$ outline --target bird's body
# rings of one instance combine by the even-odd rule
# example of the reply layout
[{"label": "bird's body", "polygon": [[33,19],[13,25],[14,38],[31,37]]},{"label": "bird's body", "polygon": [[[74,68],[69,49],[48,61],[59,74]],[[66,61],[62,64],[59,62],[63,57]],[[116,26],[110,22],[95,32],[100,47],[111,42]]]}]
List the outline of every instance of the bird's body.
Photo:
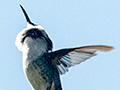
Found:
[{"label": "bird's body", "polygon": [[[32,41],[28,41],[28,42],[31,42],[29,43],[25,43],[26,47],[23,53],[23,68],[25,73],[28,78],[28,79],[33,86],[33,88],[36,90],[40,90],[37,88],[41,88],[41,90],[55,90],[55,87],[58,87],[60,85],[59,74],[57,70],[57,67],[53,66],[51,62],[51,57],[50,57],[48,52],[47,49],[44,49],[48,46],[46,45],[45,45],[44,41],[41,39],[32,40],[32,39],[28,38],[25,42],[27,42],[28,39]],[[54,85],[55,84],[57,85]]]},{"label": "bird's body", "polygon": [[[41,32],[43,32],[43,31],[39,31],[39,29],[37,27],[32,27],[32,29],[31,29],[31,27],[30,28],[31,30],[30,30],[30,32],[29,31],[27,35],[29,35],[28,37],[26,37],[23,44],[22,52],[23,51],[23,69],[26,76],[31,84],[33,86],[34,90],[55,90],[55,88],[60,87],[59,89],[56,89],[56,90],[62,90],[60,89],[61,88],[60,77],[56,66],[52,64],[52,59],[49,53],[49,49],[51,49],[52,47],[51,41],[48,39],[48,36],[47,39],[45,39],[46,37],[43,36]],[[31,36],[32,34],[30,32],[33,32],[33,36],[34,34],[39,33],[41,36],[40,38],[34,37],[33,38],[30,37],[29,36]],[[48,41],[50,44],[48,48]],[[28,30],[28,28],[27,29],[25,29],[25,31]],[[33,29],[34,31],[32,31]],[[35,38],[33,39],[33,38]],[[30,33],[30,34],[29,34]],[[25,37],[25,36],[24,36]]]},{"label": "bird's body", "polygon": [[22,30],[18,35],[16,39],[16,45],[20,51],[21,50],[23,53],[23,69],[25,74],[33,89],[34,90],[62,90],[60,79],[60,74],[63,74],[67,72],[69,67],[79,64],[84,61],[96,55],[95,51],[109,51],[113,49],[114,48],[110,46],[100,45],[96,45],[80,47],[72,48],[68,48],[59,50],[52,52],[52,46],[53,48],[52,42],[48,36],[45,32],[43,27],[33,24],[28,17],[28,16],[23,7],[20,5],[25,15],[28,25],[28,27],[27,28]]},{"label": "bird's body", "polygon": [[24,72],[25,70],[26,75],[28,78],[28,79],[32,85],[35,90],[56,90],[54,89],[60,86],[61,86],[59,74],[57,70],[57,67],[53,66],[50,61],[51,59],[47,53],[45,54],[42,56],[41,56],[37,59],[33,61],[31,61],[25,69]]}]

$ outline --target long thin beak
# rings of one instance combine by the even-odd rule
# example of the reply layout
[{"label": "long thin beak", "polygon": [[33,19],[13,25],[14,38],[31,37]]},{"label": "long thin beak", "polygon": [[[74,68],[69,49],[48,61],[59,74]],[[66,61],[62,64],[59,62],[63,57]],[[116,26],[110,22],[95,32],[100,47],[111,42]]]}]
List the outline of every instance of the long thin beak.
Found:
[{"label": "long thin beak", "polygon": [[28,15],[25,10],[22,6],[21,4],[20,6],[25,16],[27,23],[29,24],[36,25],[32,23],[29,18]]}]

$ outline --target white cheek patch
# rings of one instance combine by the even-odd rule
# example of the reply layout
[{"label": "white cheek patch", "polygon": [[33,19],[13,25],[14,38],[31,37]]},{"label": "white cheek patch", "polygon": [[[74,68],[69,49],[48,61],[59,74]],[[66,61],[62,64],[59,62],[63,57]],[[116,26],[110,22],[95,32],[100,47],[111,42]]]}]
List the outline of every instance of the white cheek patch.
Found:
[{"label": "white cheek patch", "polygon": [[22,41],[21,43],[22,39],[22,35],[23,31],[22,31],[20,32],[19,32],[16,38],[15,44],[20,51],[22,51]]},{"label": "white cheek patch", "polygon": [[28,25],[28,27],[24,29],[20,32],[18,34],[16,38],[15,44],[20,51],[23,51],[23,46],[22,42],[21,42],[23,38],[23,34],[24,34],[28,31],[32,29],[37,29],[41,31],[41,30],[44,31],[44,28],[43,27],[39,25],[40,26],[36,26]]}]

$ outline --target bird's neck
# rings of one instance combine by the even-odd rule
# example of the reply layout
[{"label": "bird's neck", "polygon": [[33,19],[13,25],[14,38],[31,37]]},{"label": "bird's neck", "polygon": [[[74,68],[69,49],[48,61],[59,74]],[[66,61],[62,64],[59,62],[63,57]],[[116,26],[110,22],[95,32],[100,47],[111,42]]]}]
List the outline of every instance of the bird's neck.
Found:
[{"label": "bird's neck", "polygon": [[43,54],[48,52],[47,47],[47,43],[44,43],[46,42],[42,39],[35,39],[35,40],[29,37],[28,37],[24,43],[23,46],[23,64],[29,64],[30,62],[35,60],[39,57],[43,55]]}]

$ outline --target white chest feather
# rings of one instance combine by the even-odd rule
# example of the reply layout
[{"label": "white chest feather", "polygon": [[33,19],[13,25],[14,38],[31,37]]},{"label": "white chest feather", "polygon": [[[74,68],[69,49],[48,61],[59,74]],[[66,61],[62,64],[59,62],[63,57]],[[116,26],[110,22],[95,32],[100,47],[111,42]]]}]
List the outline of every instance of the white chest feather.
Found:
[{"label": "white chest feather", "polygon": [[41,39],[32,39],[31,37],[27,37],[23,44],[23,69],[32,61],[36,60],[39,56],[42,56],[46,51],[47,53],[47,42],[46,44],[45,40]]},{"label": "white chest feather", "polygon": [[[43,90],[46,90],[44,89],[48,87],[44,87],[47,86],[44,80],[40,75],[38,71],[38,70],[35,69],[33,65],[29,65],[30,63],[31,62],[35,60],[39,57],[41,56],[48,51],[47,48],[47,42],[46,44],[45,40],[39,38],[37,39],[32,39],[31,37],[27,37],[24,42],[23,45],[23,69],[25,74],[28,78],[30,82],[32,85],[33,86],[37,88],[43,88]],[[30,72],[28,72],[28,64],[29,66]],[[37,86],[38,85],[40,86]]]}]

